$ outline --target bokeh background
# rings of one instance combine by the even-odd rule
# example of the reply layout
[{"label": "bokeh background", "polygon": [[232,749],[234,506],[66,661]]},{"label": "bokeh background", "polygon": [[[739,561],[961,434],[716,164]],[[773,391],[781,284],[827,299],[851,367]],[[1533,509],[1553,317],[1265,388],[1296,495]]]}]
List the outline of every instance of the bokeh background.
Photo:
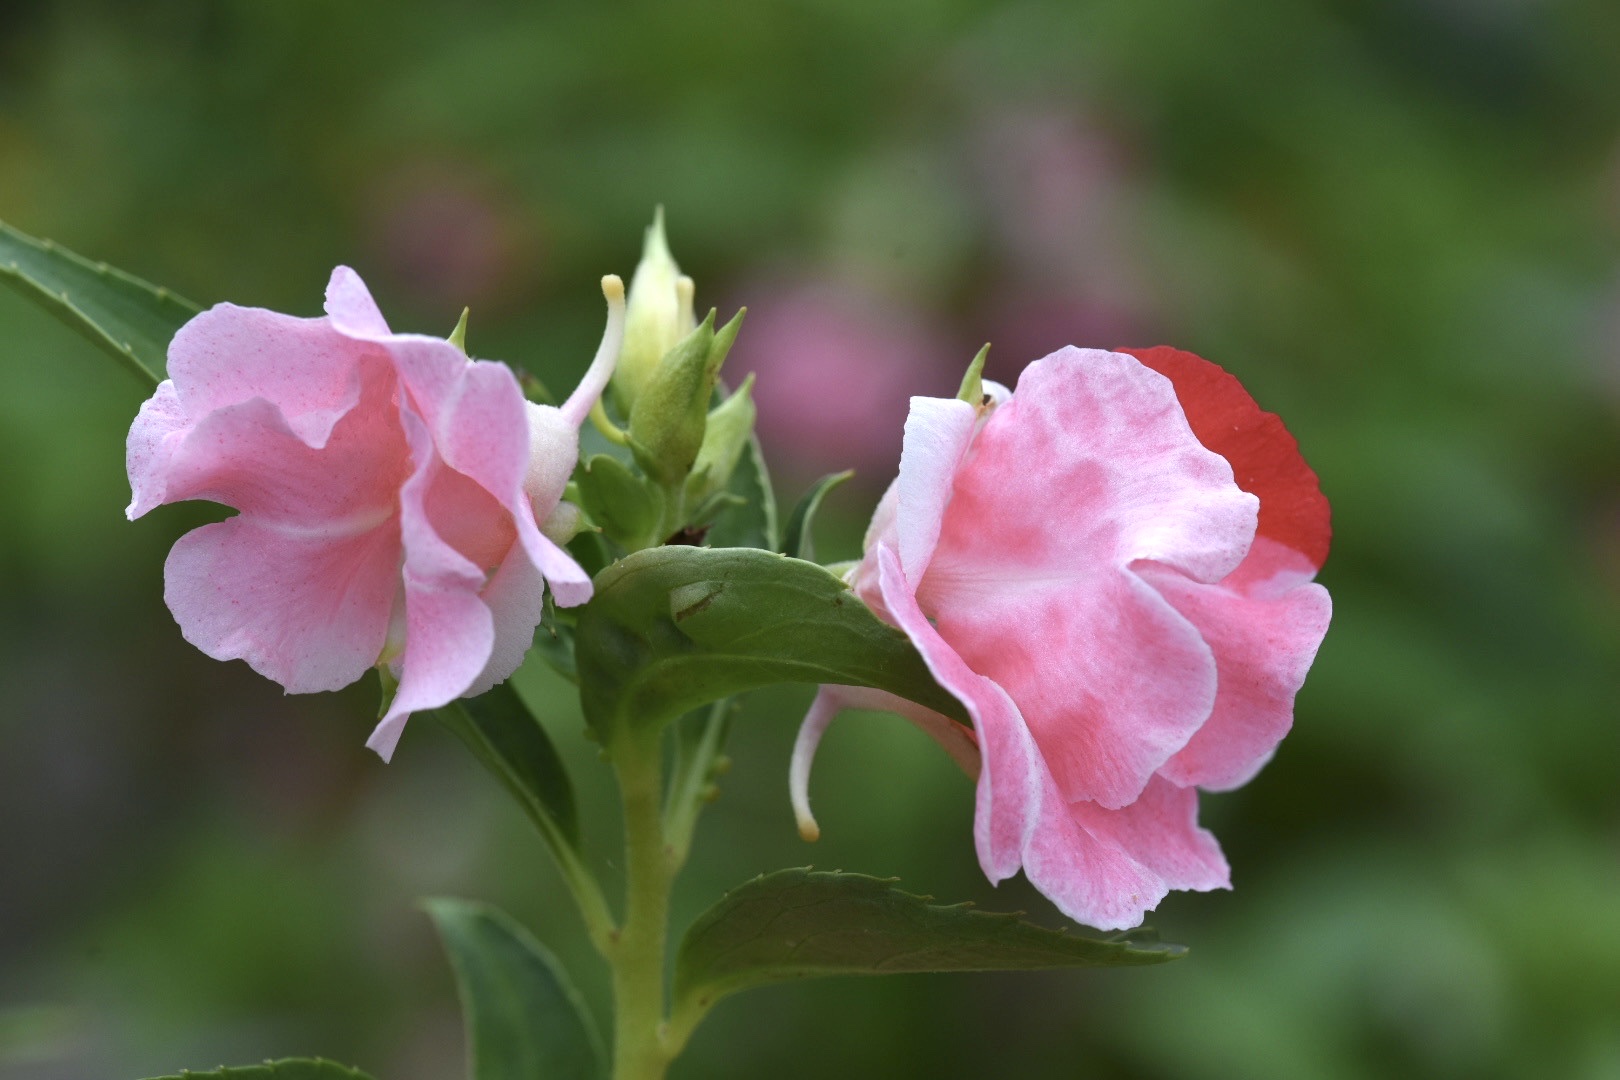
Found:
[{"label": "bokeh background", "polygon": [[[819,472],[855,465],[861,479],[829,500],[820,554],[846,558],[895,460],[907,394],[948,393],[982,341],[1001,379],[1055,346],[1175,343],[1221,362],[1288,420],[1334,503],[1338,543],[1324,572],[1336,616],[1282,752],[1248,788],[1204,801],[1234,866],[1234,893],[1172,896],[1152,921],[1192,956],[1153,970],[834,981],[773,988],[726,1002],[697,1036],[676,1077],[1620,1077],[1620,10],[1608,0],[936,0],[558,5],[347,0],[33,0],[0,6],[0,217],[209,303],[225,299],[314,315],[333,264],[359,268],[398,328],[443,332],[471,305],[470,348],[570,386],[599,335],[598,275],[630,272],[655,203],[703,305],[751,308],[729,371],[758,370],[761,425],[785,500]],[[462,1039],[450,976],[416,898],[460,894],[506,905],[564,957],[599,1010],[606,986],[552,870],[518,814],[447,734],[419,720],[388,768],[363,750],[375,688],[304,699],[185,647],[160,600],[165,548],[201,516],[181,507],[126,524],[122,437],[143,395],[129,375],[48,317],[0,289],[0,1077],[16,1080],[111,1080],[295,1053],[333,1056],[392,1080],[462,1076]],[[786,761],[803,690],[755,694],[731,746],[735,763],[678,890],[678,922],[755,872],[806,863],[901,877],[912,890],[1058,920],[1023,884],[986,885],[971,852],[971,788],[932,744],[892,717],[848,718],[829,735],[814,784],[824,840],[801,845],[786,802]],[[534,664],[518,676],[574,766],[593,848],[611,883],[617,828],[611,790],[565,686]]]}]

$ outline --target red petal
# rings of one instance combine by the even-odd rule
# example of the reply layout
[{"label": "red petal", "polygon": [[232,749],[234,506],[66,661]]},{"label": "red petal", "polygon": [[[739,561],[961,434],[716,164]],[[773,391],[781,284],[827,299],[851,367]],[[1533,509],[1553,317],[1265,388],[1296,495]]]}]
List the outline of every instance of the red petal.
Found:
[{"label": "red petal", "polygon": [[1150,349],[1120,349],[1171,380],[1190,426],[1202,444],[1229,460],[1240,488],[1260,498],[1258,533],[1302,553],[1318,569],[1325,562],[1331,542],[1331,511],[1314,472],[1302,459],[1297,442],[1277,415],[1262,411],[1235,376],[1197,355],[1161,345]]}]

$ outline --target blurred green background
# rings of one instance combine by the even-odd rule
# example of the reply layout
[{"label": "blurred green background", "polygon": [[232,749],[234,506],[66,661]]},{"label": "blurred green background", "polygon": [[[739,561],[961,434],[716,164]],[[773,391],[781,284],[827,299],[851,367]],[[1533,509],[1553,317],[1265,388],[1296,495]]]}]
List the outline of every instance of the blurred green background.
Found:
[{"label": "blurred green background", "polygon": [[[397,328],[442,332],[471,304],[470,348],[570,386],[600,334],[599,275],[629,272],[656,202],[703,305],[751,307],[731,368],[759,370],[762,424],[785,499],[817,472],[856,464],[864,480],[831,499],[820,554],[847,558],[894,462],[908,393],[948,393],[983,340],[1001,379],[1055,346],[1176,343],[1224,364],[1288,421],[1334,502],[1338,543],[1324,572],[1336,617],[1277,760],[1244,790],[1203,801],[1234,866],[1234,893],[1172,896],[1151,920],[1193,954],[1168,969],[851,980],[770,988],[723,1004],[675,1070],[678,1077],[1620,1077],[1620,8],[1608,0],[1085,0],[595,4],[35,0],[0,7],[0,218],[190,295],[315,315],[332,265],[356,266]],[[334,1056],[392,1080],[460,1077],[462,1038],[449,974],[416,897],[445,894],[492,899],[516,913],[572,965],[593,1005],[606,1008],[605,984],[559,884],[518,813],[444,732],[418,720],[388,768],[363,749],[375,689],[303,699],[185,647],[160,598],[164,551],[200,514],[175,507],[128,525],[121,445],[141,388],[106,357],[8,291],[0,294],[0,1077],[109,1080],[293,1053]],[[971,787],[931,743],[894,718],[845,719],[828,737],[813,788],[825,838],[803,846],[786,803],[786,760],[804,690],[755,694],[731,748],[736,761],[677,893],[681,922],[752,873],[798,863],[900,876],[911,890],[1057,919],[1021,881],[989,888],[971,851]],[[613,795],[564,686],[533,664],[518,677],[571,759],[604,874],[616,882]]]}]

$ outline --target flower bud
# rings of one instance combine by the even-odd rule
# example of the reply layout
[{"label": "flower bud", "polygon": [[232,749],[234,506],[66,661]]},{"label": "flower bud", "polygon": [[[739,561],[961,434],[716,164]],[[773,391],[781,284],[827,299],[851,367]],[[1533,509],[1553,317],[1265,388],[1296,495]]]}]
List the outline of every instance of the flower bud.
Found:
[{"label": "flower bud", "polygon": [[629,414],[665,355],[694,329],[693,282],[681,275],[668,247],[661,206],[646,233],[642,256],[630,283],[625,338],[612,383],[616,400],[622,412]]},{"label": "flower bud", "polygon": [[704,437],[686,484],[687,505],[696,506],[711,495],[725,488],[754,430],[756,411],[751,392],[755,376],[751,372],[739,387],[708,414]]},{"label": "flower bud", "polygon": [[742,311],[718,331],[714,329],[715,313],[711,310],[705,320],[666,354],[653,371],[630,411],[629,438],[638,463],[647,475],[668,488],[678,491],[694,464],[704,440],[708,411],[720,369],[741,325]]}]

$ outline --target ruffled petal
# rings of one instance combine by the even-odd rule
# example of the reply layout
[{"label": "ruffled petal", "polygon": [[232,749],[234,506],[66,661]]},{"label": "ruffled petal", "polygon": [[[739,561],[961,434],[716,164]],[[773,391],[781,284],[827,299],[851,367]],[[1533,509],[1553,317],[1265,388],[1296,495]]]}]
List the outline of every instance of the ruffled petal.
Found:
[{"label": "ruffled petal", "polygon": [[1331,543],[1331,511],[1314,472],[1304,461],[1296,441],[1278,416],[1261,410],[1236,378],[1217,365],[1191,353],[1162,347],[1123,350],[1171,380],[1193,431],[1204,445],[1230,461],[1239,487],[1260,498],[1258,534],[1298,551],[1317,569],[1324,565]]},{"label": "ruffled petal", "polygon": [[1042,812],[1024,852],[1024,871],[1029,881],[1064,913],[1085,924],[1105,930],[1123,930],[1140,924],[1146,911],[1153,909],[1170,891],[1166,881],[1114,843],[1098,837],[1079,823],[1048,777],[1044,790]]},{"label": "ruffled petal", "polygon": [[[1189,740],[1208,717],[1215,697],[1215,660],[1193,626],[1134,573],[1138,560],[1157,559],[1200,580],[1217,580],[1238,565],[1252,540],[1257,500],[1234,486],[1228,464],[1192,437],[1168,380],[1121,354],[1065,349],[1026,368],[1014,397],[991,413],[959,469],[936,549],[918,592],[919,605],[972,670],[994,679],[1015,701],[1066,799],[1122,807],[1134,801],[1155,771]],[[898,532],[905,535],[906,499],[901,496]]]},{"label": "ruffled petal", "polygon": [[134,520],[167,501],[167,472],[174,449],[189,427],[189,422],[172,381],[166,379],[159,384],[152,397],[143,403],[128,434],[126,442],[126,467],[133,497],[125,512],[128,520]]},{"label": "ruffled petal", "polygon": [[896,530],[901,568],[911,580],[921,581],[938,542],[945,513],[952,497],[952,485],[962,458],[972,440],[978,414],[972,405],[956,399],[913,397],[905,426],[904,445],[897,482]]},{"label": "ruffled petal", "polygon": [[357,404],[361,383],[356,370],[364,358],[377,355],[375,347],[340,333],[327,319],[303,319],[260,309],[221,303],[187,322],[174,336],[168,350],[168,372],[185,415],[197,421],[218,409],[261,398],[280,411],[290,429],[311,448],[323,447],[334,425]]},{"label": "ruffled petal", "polygon": [[406,474],[406,452],[384,367],[368,365],[361,404],[339,420],[324,448],[311,448],[293,432],[276,406],[260,397],[215,410],[168,444],[163,501],[205,499],[238,509],[263,524],[336,539],[371,529],[394,515],[399,484]]},{"label": "ruffled petal", "polygon": [[480,595],[486,583],[484,572],[435,531],[426,504],[437,471],[446,468],[437,456],[427,424],[403,401],[399,413],[411,450],[414,471],[400,488],[401,533],[405,556],[403,566],[406,618],[405,648],[400,663],[400,681],[392,704],[366,743],[386,761],[390,758],[410,713],[440,706],[465,694],[484,671],[492,656],[495,636],[494,617]]},{"label": "ruffled petal", "polygon": [[515,542],[484,589],[482,597],[493,618],[494,640],[490,656],[484,669],[462,696],[474,697],[505,681],[519,667],[533,643],[536,629],[543,617],[545,581],[520,543]]},{"label": "ruffled petal", "polygon": [[339,266],[333,269],[325,294],[325,311],[335,327],[349,336],[364,338],[385,336],[390,333],[387,323],[367,288],[357,273],[347,266]]},{"label": "ruffled petal", "polygon": [[1324,587],[1307,581],[1311,568],[1302,554],[1262,536],[1238,571],[1217,585],[1202,584],[1169,570],[1147,567],[1141,571],[1150,583],[1195,626],[1214,653],[1219,688],[1209,720],[1160,771],[1179,785],[1225,790],[1243,785],[1261,769],[1292,725],[1294,696],[1302,685],[1329,624],[1332,603]]},{"label": "ruffled petal", "polygon": [[284,531],[243,515],[189,532],[175,544],[165,564],[165,600],[188,642],[219,660],[243,659],[256,671],[296,693],[336,690],[357,680],[376,662],[384,643],[396,589],[400,548],[397,526],[392,522],[339,539]]},{"label": "ruffled petal", "polygon": [[1230,888],[1230,871],[1214,835],[1198,826],[1198,797],[1196,789],[1178,786],[1161,776],[1150,781],[1137,801],[1122,809],[1107,810],[1094,803],[1072,804],[1070,810],[1076,822],[1094,838],[1116,848],[1161,880],[1167,889],[1202,891]]},{"label": "ruffled petal", "polygon": [[543,534],[537,534],[539,557],[537,565],[552,590],[556,604],[561,607],[574,607],[585,603],[591,599],[593,587],[590,577],[568,552]]},{"label": "ruffled petal", "polygon": [[940,635],[919,608],[894,551],[885,545],[878,548],[879,582],[886,605],[916,647],[939,684],[961,701],[972,719],[982,760],[976,795],[975,842],[982,869],[993,884],[1016,874],[1041,813],[1043,786],[1051,786],[1034,745],[1011,698],[995,682],[973,671]]}]

